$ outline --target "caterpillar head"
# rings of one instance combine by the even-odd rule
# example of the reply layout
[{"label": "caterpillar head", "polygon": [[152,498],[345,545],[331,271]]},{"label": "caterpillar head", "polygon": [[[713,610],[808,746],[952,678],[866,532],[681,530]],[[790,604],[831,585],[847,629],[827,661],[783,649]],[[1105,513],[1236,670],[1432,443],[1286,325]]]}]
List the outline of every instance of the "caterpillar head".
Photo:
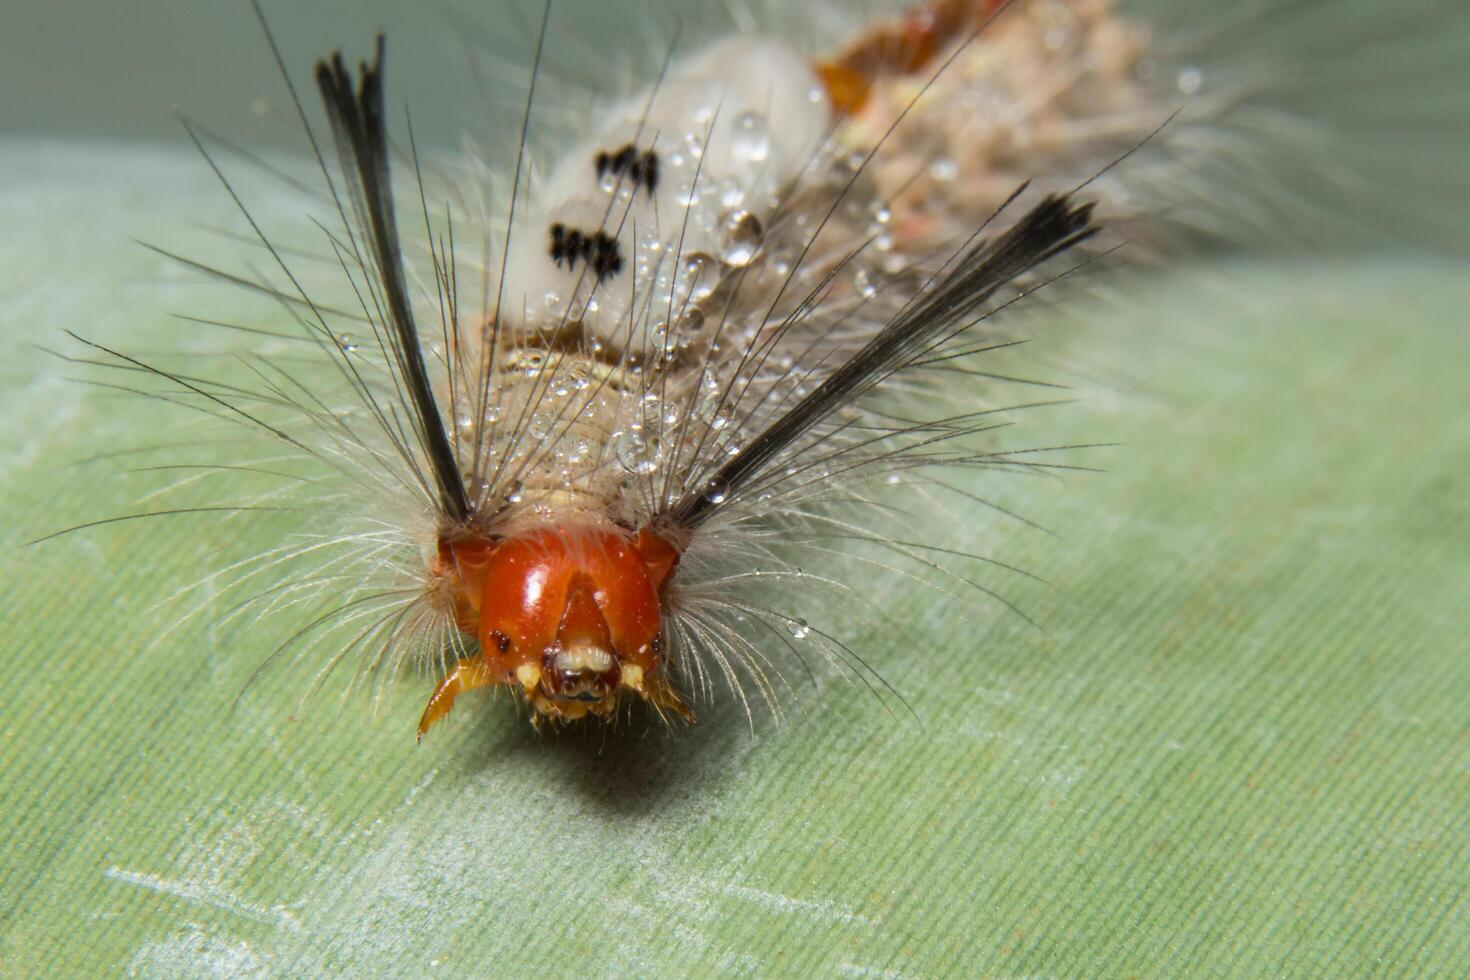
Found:
[{"label": "caterpillar head", "polygon": [[611,714],[626,696],[636,696],[688,718],[692,716],[664,678],[662,590],[678,562],[678,552],[654,532],[588,527],[541,527],[500,539],[473,536],[441,542],[432,575],[439,591],[449,597],[459,629],[479,639],[479,655],[460,662],[436,689],[419,724],[420,736],[447,713],[458,693],[478,687],[504,684],[521,693],[534,711],[533,719],[559,722]]}]

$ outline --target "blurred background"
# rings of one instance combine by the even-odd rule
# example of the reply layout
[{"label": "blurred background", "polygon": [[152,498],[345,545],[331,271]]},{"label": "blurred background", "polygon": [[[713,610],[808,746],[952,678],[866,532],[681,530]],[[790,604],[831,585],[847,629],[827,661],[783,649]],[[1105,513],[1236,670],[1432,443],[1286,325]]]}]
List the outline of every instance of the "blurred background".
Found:
[{"label": "blurred background", "polygon": [[[1237,200],[1214,202],[1219,214],[1250,212],[1210,246],[1242,245],[1250,252],[1306,242],[1313,249],[1393,250],[1406,245],[1463,253],[1470,247],[1470,194],[1466,194],[1470,19],[1459,0],[1419,0],[1388,6],[1374,0],[1252,0],[1223,7],[1198,0],[1119,0],[1113,6],[1152,31],[1160,69],[1193,78],[1179,98],[1183,121],[1211,100],[1238,101],[1230,117],[1246,140],[1217,147],[1220,159],[1191,164],[1215,172],[1222,192],[1244,191]],[[15,0],[6,5],[0,48],[0,134],[165,145],[187,143],[179,112],[255,152],[302,151],[300,132],[250,4],[157,0],[125,6],[94,0],[63,4]],[[263,4],[291,72],[302,83],[314,58],[337,48],[359,57],[379,29],[392,38],[390,68],[394,98],[411,109],[421,145],[453,149],[466,135],[493,149],[517,117],[539,9],[532,3],[440,1],[409,6],[384,0],[315,0],[303,4]],[[674,32],[700,37],[734,22],[771,25],[814,47],[850,33],[873,12],[904,7],[898,0],[850,0],[793,13],[770,1],[664,0],[650,11],[591,0],[556,3],[548,52],[550,79],[601,92],[617,78],[651,74]],[[469,50],[483,62],[471,72]]]},{"label": "blurred background", "polygon": [[[235,633],[198,620],[161,629],[159,598],[261,545],[226,522],[127,525],[23,547],[56,527],[138,508],[138,481],[106,451],[164,430],[166,415],[75,382],[63,328],[140,352],[198,344],[173,313],[245,318],[270,312],[137,246],[135,239],[226,250],[215,229],[237,223],[229,202],[173,117],[175,107],[255,152],[300,152],[299,131],[248,3],[7,0],[0,15],[0,327],[15,345],[0,367],[0,883],[0,974],[190,976],[576,974],[910,976],[1470,975],[1470,294],[1465,247],[1470,201],[1470,14],[1462,0],[1120,2],[1212,90],[1250,82],[1246,118],[1263,133],[1285,123],[1269,172],[1223,169],[1282,205],[1268,220],[1029,321],[1079,401],[1037,420],[1055,444],[1116,443],[1090,474],[985,492],[1054,532],[1018,529],[999,554],[1049,581],[1006,586],[1045,631],[911,587],[877,597],[895,629],[864,638],[863,654],[911,701],[918,719],[891,718],[857,685],[823,685],[782,725],[718,707],[693,731],[535,737],[505,704],[476,704],[417,749],[410,733],[425,691],[407,683],[376,705],[303,700],[304,674],[279,670],[229,708],[262,656],[296,630],[289,615]],[[265,5],[296,78],[324,51],[365,52],[376,29],[389,31],[393,98],[410,104],[421,144],[452,148],[466,130],[495,147],[507,130],[464,67],[465,40],[523,62],[535,7],[313,1]],[[559,0],[555,62],[572,73],[614,50],[655,51],[672,18],[700,22],[710,6]],[[288,199],[264,198],[262,218],[300,223]],[[831,5],[834,23],[860,19],[860,3]]]},{"label": "blurred background", "polygon": [[[168,0],[122,5],[93,0],[64,4],[16,0],[6,4],[0,42],[0,133],[142,142],[186,142],[174,109],[205,117],[223,133],[249,131],[253,138],[295,146],[291,130],[259,127],[260,115],[279,109],[279,79],[254,14],[248,2],[208,3]],[[418,40],[405,45],[396,85],[412,96],[415,114],[435,131],[457,125],[455,113],[463,110],[462,71],[442,71],[445,41],[453,36],[449,22],[428,7],[414,10],[385,0],[318,0],[313,3],[264,5],[296,68],[334,47],[365,51],[376,29]]]}]

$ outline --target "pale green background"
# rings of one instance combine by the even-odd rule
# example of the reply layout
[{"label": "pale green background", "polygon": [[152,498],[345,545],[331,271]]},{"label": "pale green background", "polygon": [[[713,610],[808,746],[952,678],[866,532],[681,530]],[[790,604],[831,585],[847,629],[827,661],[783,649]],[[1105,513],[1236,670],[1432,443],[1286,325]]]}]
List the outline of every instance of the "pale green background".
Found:
[{"label": "pale green background", "polygon": [[730,705],[677,735],[539,738],[502,706],[470,705],[420,748],[410,734],[430,681],[402,684],[373,713],[360,701],[299,703],[306,678],[280,670],[227,711],[256,662],[299,624],[283,620],[232,633],[195,623],[155,644],[171,613],[151,609],[174,585],[264,545],[290,521],[128,524],[23,550],[23,541],[62,525],[135,508],[141,480],[115,461],[78,463],[171,416],[62,379],[77,374],[31,345],[63,346],[63,326],[140,352],[178,344],[177,311],[228,315],[233,293],[194,282],[128,239],[182,241],[229,214],[201,163],[183,151],[0,142],[0,322],[13,352],[0,367],[0,511],[4,516],[0,631],[0,975],[586,974],[1063,975],[1466,975],[1470,968],[1470,293],[1463,261],[1427,252],[1193,263],[1084,317],[1034,323],[1053,373],[1075,383],[1082,401],[1030,420],[1049,442],[1120,442],[1083,460],[1108,470],[1055,483],[990,481],[985,487],[1057,533],[1001,532],[999,556],[1046,576],[1051,587],[995,579],[1047,628],[1044,637],[991,607],[968,608],[915,587],[878,597],[900,628],[862,638],[862,651],[910,700],[919,719],[888,716],[861,687],[826,682],[784,726],[760,718],[753,734]]}]

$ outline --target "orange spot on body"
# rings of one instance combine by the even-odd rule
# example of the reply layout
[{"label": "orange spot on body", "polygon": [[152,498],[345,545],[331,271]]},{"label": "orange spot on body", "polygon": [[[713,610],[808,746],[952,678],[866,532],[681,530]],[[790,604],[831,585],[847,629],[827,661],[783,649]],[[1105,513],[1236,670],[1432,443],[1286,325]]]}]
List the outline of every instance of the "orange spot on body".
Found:
[{"label": "orange spot on body", "polygon": [[937,54],[978,29],[1005,4],[1005,0],[933,0],[929,4],[912,10],[900,20],[881,24],[864,33],[833,59],[817,62],[815,69],[839,114],[855,115],[865,107],[877,82],[885,76],[914,74],[932,66]]}]

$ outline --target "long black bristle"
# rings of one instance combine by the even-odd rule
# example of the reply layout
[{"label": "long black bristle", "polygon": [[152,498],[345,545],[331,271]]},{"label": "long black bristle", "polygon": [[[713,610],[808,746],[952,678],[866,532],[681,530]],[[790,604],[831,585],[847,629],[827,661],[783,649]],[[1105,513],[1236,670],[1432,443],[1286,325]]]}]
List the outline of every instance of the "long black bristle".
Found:
[{"label": "long black bristle", "polygon": [[841,407],[852,402],[879,381],[922,356],[1003,287],[1031,269],[1092,236],[1097,231],[1091,223],[1092,203],[1074,204],[1070,196],[1049,195],[1008,230],[994,238],[980,238],[961,255],[947,272],[814,390],[772,422],[698,488],[675,503],[666,516],[676,525],[687,528],[697,527],[761,473],[788,446]]},{"label": "long black bristle", "polygon": [[408,295],[392,195],[387,133],[383,111],[383,76],[384,38],[379,34],[374,62],[361,64],[359,85],[355,86],[339,52],[316,65],[316,79],[332,129],[343,172],[361,223],[371,242],[373,260],[385,300],[390,340],[399,378],[407,392],[424,452],[433,470],[445,515],[458,522],[467,521],[471,511],[467,490],[428,378]]}]

